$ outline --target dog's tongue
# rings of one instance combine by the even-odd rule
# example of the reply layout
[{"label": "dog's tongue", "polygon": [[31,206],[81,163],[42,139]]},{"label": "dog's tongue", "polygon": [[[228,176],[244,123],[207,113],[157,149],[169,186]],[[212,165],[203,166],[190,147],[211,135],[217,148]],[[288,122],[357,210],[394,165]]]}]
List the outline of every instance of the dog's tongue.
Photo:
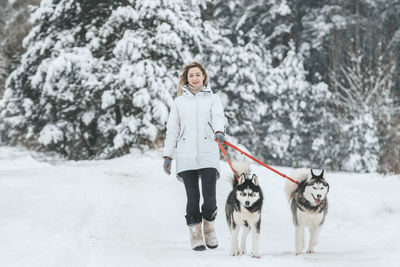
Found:
[{"label": "dog's tongue", "polygon": [[318,205],[322,202],[321,201],[320,199],[315,199],[316,204]]}]

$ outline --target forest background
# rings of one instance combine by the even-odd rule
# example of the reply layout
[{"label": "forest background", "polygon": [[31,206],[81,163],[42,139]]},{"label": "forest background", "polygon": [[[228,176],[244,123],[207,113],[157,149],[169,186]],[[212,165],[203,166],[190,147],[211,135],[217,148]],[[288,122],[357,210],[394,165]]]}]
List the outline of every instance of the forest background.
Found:
[{"label": "forest background", "polygon": [[400,69],[400,2],[396,0],[234,0],[230,1],[216,0],[104,0],[0,0],[0,145],[23,145],[30,149],[54,153],[73,160],[111,158],[127,154],[133,147],[144,151],[162,148],[169,108],[176,94],[177,81],[183,65],[195,60],[201,61],[210,73],[212,90],[221,96],[228,121],[227,138],[247,148],[253,154],[269,164],[293,167],[304,166],[334,170],[363,172],[400,173]]}]

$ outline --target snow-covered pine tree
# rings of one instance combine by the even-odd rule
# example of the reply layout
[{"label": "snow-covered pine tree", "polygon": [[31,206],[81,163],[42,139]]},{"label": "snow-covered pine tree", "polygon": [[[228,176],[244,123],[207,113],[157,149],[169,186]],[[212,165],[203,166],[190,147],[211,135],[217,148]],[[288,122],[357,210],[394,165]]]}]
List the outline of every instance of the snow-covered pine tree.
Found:
[{"label": "snow-covered pine tree", "polygon": [[[110,62],[118,72],[112,79],[108,90],[104,91],[103,98],[108,100],[104,102],[102,108],[112,114],[117,119],[113,121],[114,129],[108,129],[116,132],[113,149],[127,149],[133,144],[140,144],[152,147],[155,143],[159,143],[163,137],[162,133],[164,129],[168,115],[168,108],[172,100],[171,95],[175,96],[177,79],[183,66],[195,58],[202,59],[205,47],[211,42],[207,34],[213,28],[207,23],[202,23],[198,6],[191,4],[187,1],[180,1],[158,1],[150,2],[144,1],[136,2],[135,8],[129,6],[119,8],[111,18],[103,31],[107,33],[112,33],[126,27],[123,37],[117,42],[113,51],[114,57]],[[133,25],[125,25],[121,17],[139,17]],[[110,127],[110,123],[105,123],[106,127]]]},{"label": "snow-covered pine tree", "polygon": [[87,44],[87,38],[91,33],[90,25],[100,23],[106,19],[110,9],[107,3],[97,5],[92,1],[59,1],[45,0],[36,8],[31,16],[32,23],[37,24],[31,31],[24,41],[25,52],[22,57],[21,64],[9,77],[6,84],[6,90],[1,103],[1,120],[4,127],[6,141],[12,144],[21,143],[33,148],[42,148],[58,152],[73,159],[88,158],[96,154],[96,148],[105,142],[98,137],[95,117],[100,105],[99,94],[104,74],[107,70],[101,58],[94,55],[96,49],[91,43]]},{"label": "snow-covered pine tree", "polygon": [[301,46],[296,49],[295,44],[289,42],[291,34],[291,10],[285,0],[270,1],[266,4],[262,1],[242,1],[238,0],[227,3],[217,0],[212,10],[216,13],[214,17],[220,24],[230,18],[234,19],[227,27],[230,31],[226,35],[235,45],[234,52],[220,60],[222,66],[220,72],[223,76],[219,80],[225,83],[219,83],[222,90],[226,93],[229,104],[225,108],[227,114],[231,121],[228,133],[238,137],[238,141],[269,162],[276,164],[299,165],[308,166],[312,163],[319,166],[330,163],[331,158],[323,145],[329,136],[324,134],[325,121],[329,121],[328,104],[331,96],[325,83],[320,81],[312,85],[306,79],[308,73],[304,68],[303,64],[304,60],[302,54],[306,52],[307,46]]},{"label": "snow-covered pine tree", "polygon": [[249,149],[255,146],[259,141],[255,130],[264,111],[264,106],[260,100],[259,96],[263,86],[263,77],[262,73],[265,69],[266,62],[269,58],[264,55],[262,48],[252,44],[240,45],[233,46],[229,40],[224,39],[225,45],[218,48],[214,48],[214,52],[206,61],[209,66],[210,73],[212,74],[212,81],[215,89],[221,96],[224,106],[224,110],[229,122],[229,126],[226,131],[231,137],[235,137],[237,141]]},{"label": "snow-covered pine tree", "polygon": [[332,1],[328,0],[313,1],[293,0],[288,2],[291,12],[291,19],[293,27],[290,35],[298,47],[307,47],[307,50],[304,50],[304,65],[308,72],[307,80],[313,83],[317,83],[322,80],[327,83],[329,82],[330,68],[336,68],[343,56],[338,52],[343,45],[343,41],[338,38],[339,33],[347,24],[346,18],[353,3],[345,0]]},{"label": "snow-covered pine tree", "polygon": [[328,109],[331,95],[326,84],[322,82],[315,85],[310,84],[306,79],[307,72],[304,68],[303,58],[300,52],[297,53],[293,43],[289,44],[290,49],[280,65],[269,70],[269,73],[264,81],[266,89],[262,97],[266,110],[257,129],[257,134],[262,138],[259,143],[258,150],[261,155],[270,162],[274,164],[282,164],[288,166],[305,166],[320,167],[325,166],[330,162],[331,157],[326,149],[326,143],[329,139],[329,135],[326,128],[329,120]]},{"label": "snow-covered pine tree", "polygon": [[260,0],[253,0],[249,1],[241,1],[245,7],[242,13],[234,19],[234,31],[241,33],[240,39],[247,43],[251,43],[259,45],[269,51],[273,58],[273,64],[276,65],[285,57],[286,53],[289,49],[289,43],[292,25],[291,18],[291,11],[286,0],[273,0],[268,2]]},{"label": "snow-covered pine tree", "polygon": [[[204,17],[211,19],[221,28],[221,32],[225,39],[226,44],[209,58],[212,71],[219,78],[215,79],[215,87],[222,92],[225,106],[225,112],[229,120],[228,134],[235,137],[239,143],[252,150],[256,155],[260,155],[261,147],[257,128],[261,122],[261,118],[267,109],[268,103],[264,103],[262,90],[268,90],[266,81],[268,77],[268,70],[272,68],[273,60],[278,58],[282,59],[283,55],[278,52],[279,48],[273,49],[277,43],[275,37],[279,39],[283,28],[274,28],[271,21],[278,22],[285,15],[283,9],[278,10],[281,1],[272,1],[266,4],[261,1],[249,1],[238,0],[234,1],[215,1],[208,3]],[[262,21],[264,26],[258,26]]]},{"label": "snow-covered pine tree", "polygon": [[24,51],[22,44],[22,40],[28,33],[32,27],[28,20],[29,16],[28,7],[31,5],[38,5],[40,1],[38,0],[16,0],[14,1],[0,1],[0,97],[2,97],[4,91],[6,78],[17,66],[20,60],[21,55]]},{"label": "snow-covered pine tree", "polygon": [[55,151],[73,159],[80,159],[98,157],[108,157],[125,153],[133,146],[141,148],[152,146],[160,139],[164,128],[179,72],[183,65],[202,52],[202,46],[208,42],[203,35],[204,26],[201,22],[199,8],[187,4],[187,1],[144,1],[103,1],[63,0],[43,0],[32,16],[32,21],[37,24],[32,30],[24,42],[27,52],[23,55],[21,65],[8,78],[5,93],[1,103],[1,122],[5,139],[9,144],[22,143],[32,147]]}]

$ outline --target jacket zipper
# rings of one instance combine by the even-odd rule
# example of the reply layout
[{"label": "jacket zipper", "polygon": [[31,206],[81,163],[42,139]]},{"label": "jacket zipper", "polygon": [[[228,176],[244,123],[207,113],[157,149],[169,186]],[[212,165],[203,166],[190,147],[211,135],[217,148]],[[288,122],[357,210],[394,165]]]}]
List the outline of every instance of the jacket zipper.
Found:
[{"label": "jacket zipper", "polygon": [[196,163],[198,163],[198,144],[199,146],[198,141],[198,102],[197,95],[198,94],[194,95],[195,101],[196,123]]}]

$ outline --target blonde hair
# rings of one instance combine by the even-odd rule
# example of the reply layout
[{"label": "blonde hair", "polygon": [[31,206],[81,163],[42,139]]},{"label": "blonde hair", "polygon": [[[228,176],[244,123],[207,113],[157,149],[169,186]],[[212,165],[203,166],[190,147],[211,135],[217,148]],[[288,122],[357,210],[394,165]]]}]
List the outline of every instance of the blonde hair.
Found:
[{"label": "blonde hair", "polygon": [[194,61],[184,66],[183,70],[179,78],[177,90],[177,95],[179,96],[183,94],[183,90],[182,87],[187,84],[188,84],[188,73],[189,69],[196,67],[198,67],[202,72],[204,76],[204,78],[203,85],[206,86],[208,85],[209,78],[206,70],[202,64],[200,62]]}]

